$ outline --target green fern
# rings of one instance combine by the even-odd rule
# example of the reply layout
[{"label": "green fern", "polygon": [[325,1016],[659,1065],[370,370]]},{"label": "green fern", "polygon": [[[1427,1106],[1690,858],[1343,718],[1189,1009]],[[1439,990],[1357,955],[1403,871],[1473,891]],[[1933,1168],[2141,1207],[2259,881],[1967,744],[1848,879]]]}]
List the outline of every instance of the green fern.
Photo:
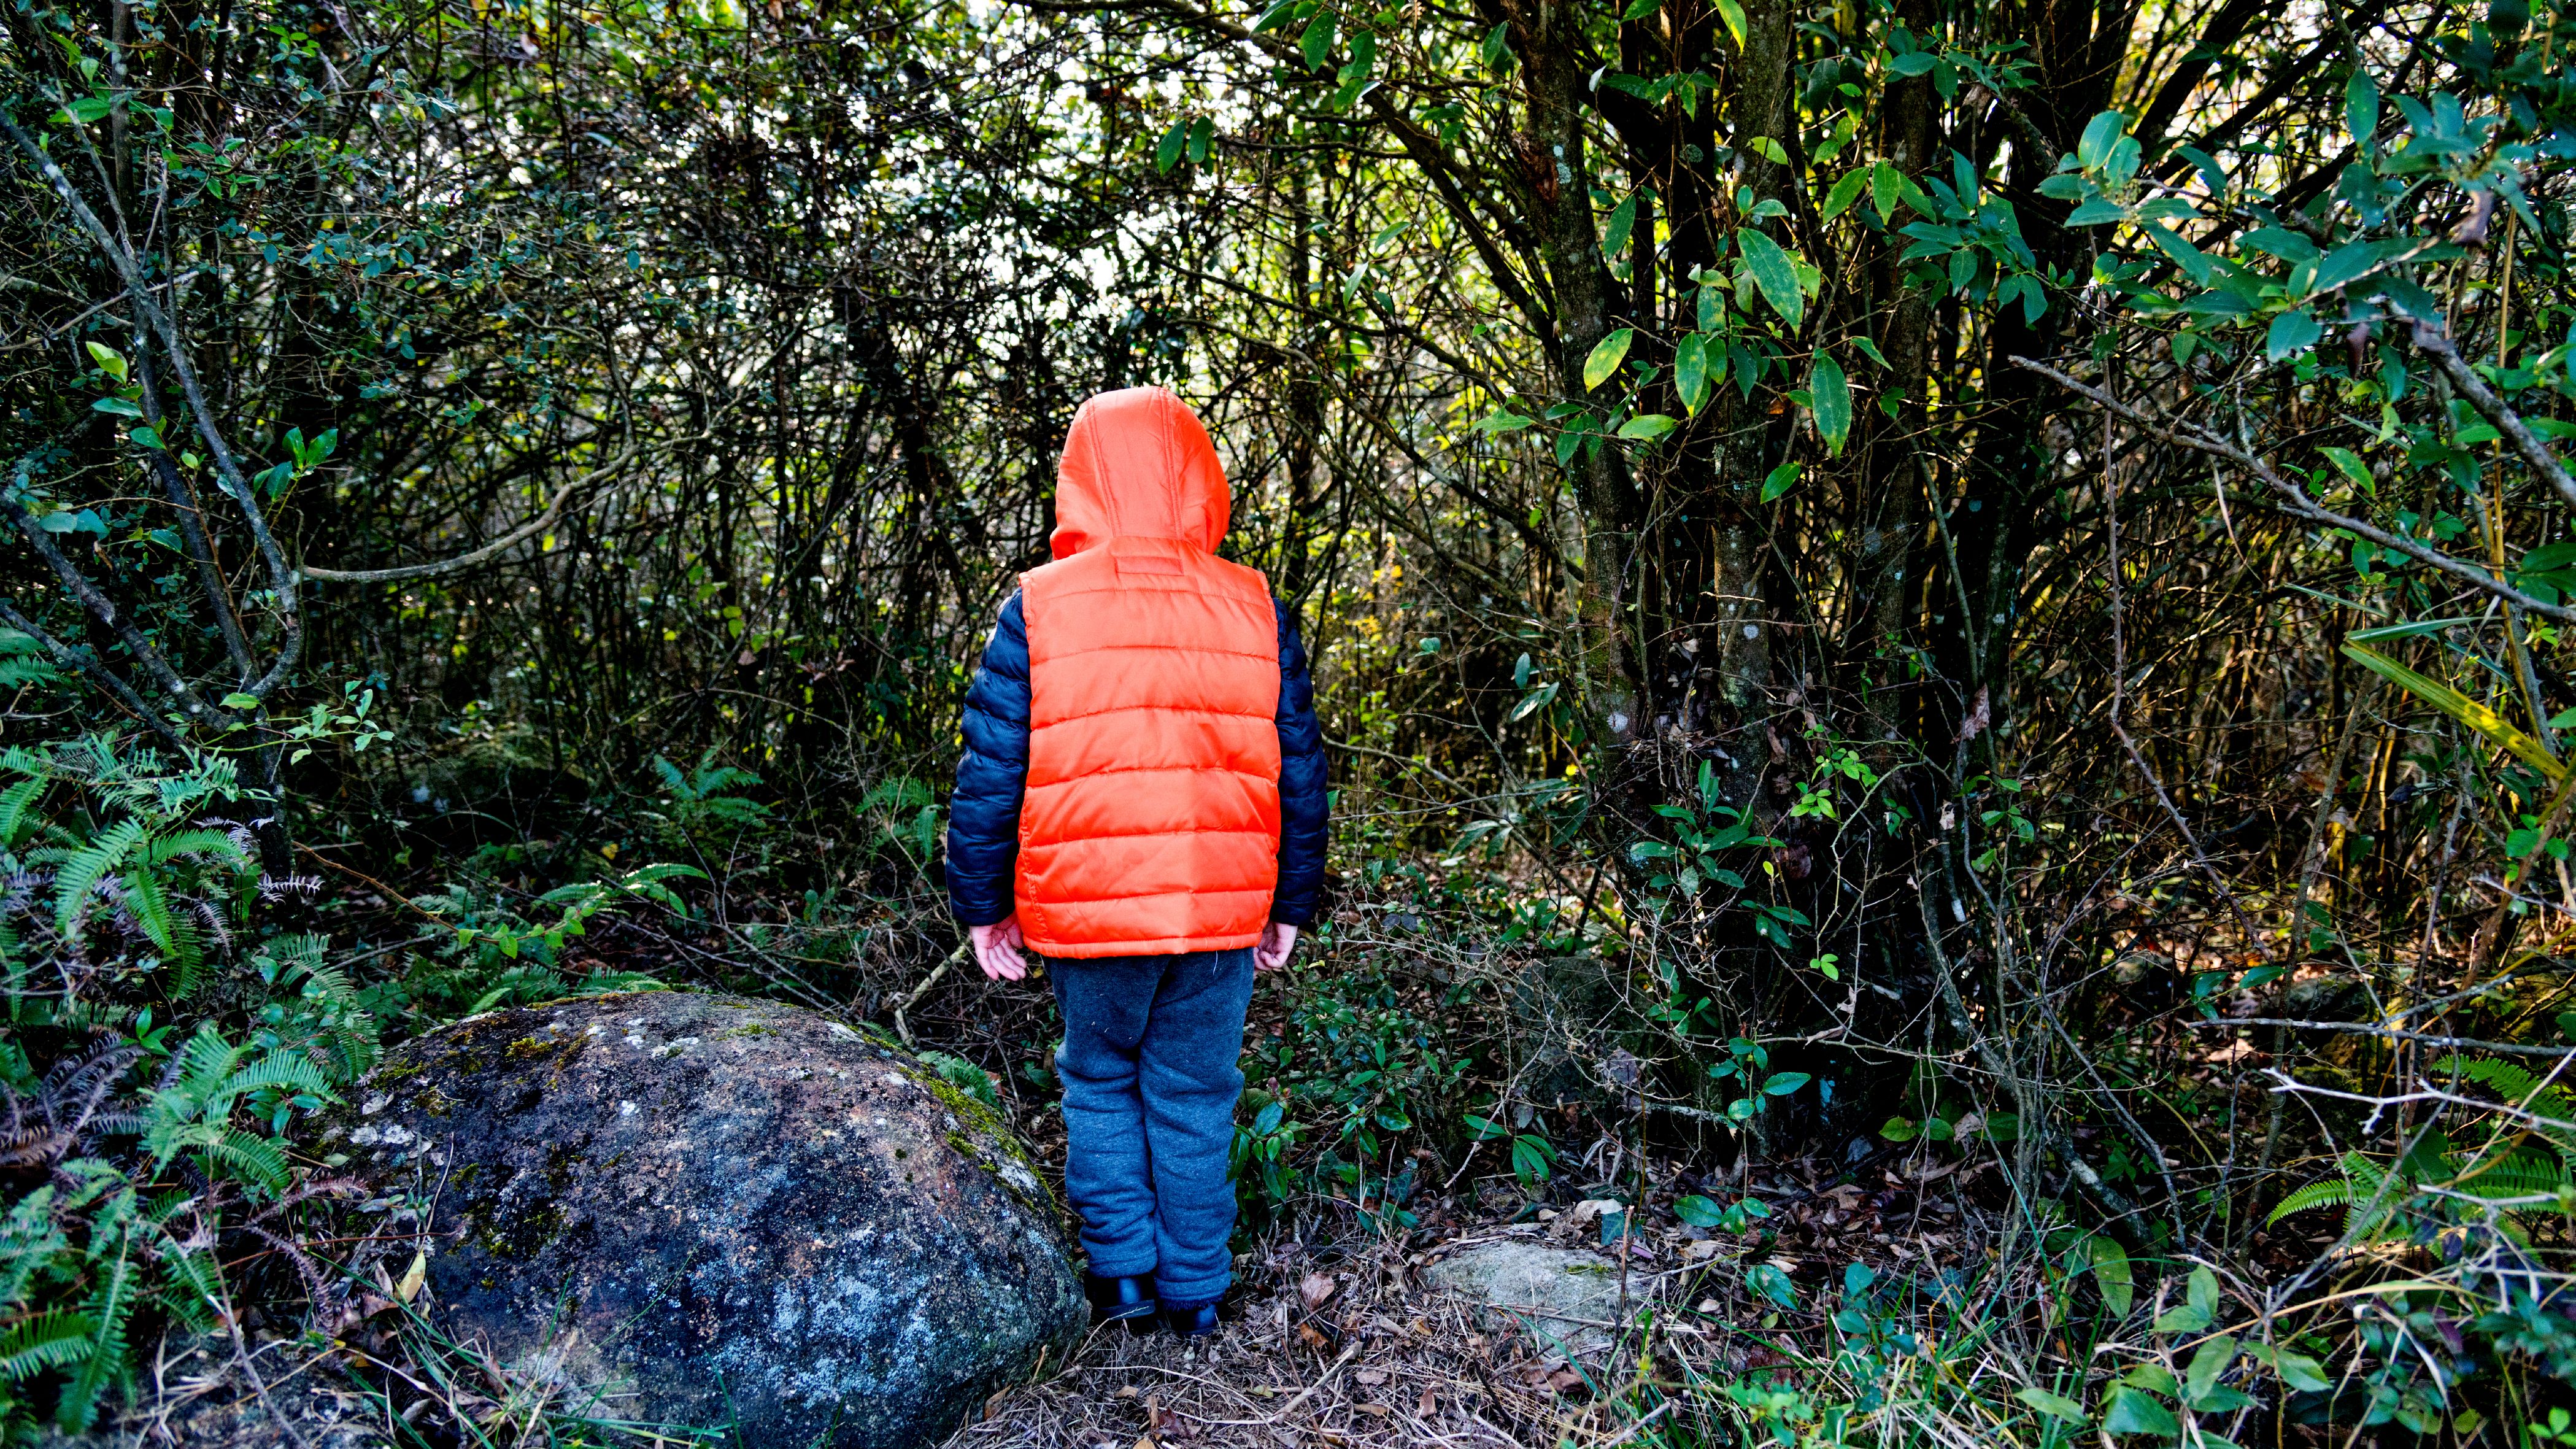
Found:
[{"label": "green fern", "polygon": [[315,1105],[337,1099],[322,1071],[308,1058],[283,1049],[270,1050],[245,1067],[253,1048],[228,1044],[212,1024],[206,1022],[181,1050],[170,1085],[149,1091],[142,1142],[158,1167],[185,1152],[194,1152],[207,1175],[228,1178],[272,1195],[283,1190],[291,1180],[290,1165],[274,1145],[235,1127],[231,1121],[243,1098],[265,1090]]},{"label": "green fern", "polygon": [[2339,1159],[2340,1177],[2311,1184],[2287,1196],[2267,1218],[2267,1227],[2293,1213],[2323,1206],[2348,1205],[2344,1234],[2355,1242],[2369,1241],[2412,1194],[2412,1181],[2401,1180],[2396,1191],[2381,1195],[2390,1175],[2361,1152],[2347,1152]]},{"label": "green fern", "polygon": [[23,843],[33,824],[30,815],[33,806],[53,781],[40,775],[23,780],[0,793],[0,845],[12,849]]},{"label": "green fern", "polygon": [[2444,1186],[2467,1195],[2493,1200],[2505,1200],[2555,1195],[2572,1184],[2566,1160],[2527,1149],[2494,1155]]},{"label": "green fern", "polygon": [[99,882],[115,872],[146,836],[149,829],[142,819],[128,816],[87,844],[64,854],[56,873],[56,929],[66,938],[77,937],[93,891]]},{"label": "green fern", "polygon": [[2485,1087],[2527,1115],[2516,1118],[2513,1125],[2545,1139],[2565,1157],[2576,1161],[2576,1130],[2546,1124],[2576,1122],[2576,1097],[2559,1085],[2545,1082],[2517,1063],[2493,1058],[2469,1058],[2453,1055],[2433,1063],[2434,1072],[2456,1075]]},{"label": "green fern", "polygon": [[98,1326],[87,1313],[56,1308],[35,1314],[14,1324],[5,1334],[0,1334],[0,1377],[18,1383],[39,1373],[67,1368],[82,1360],[91,1350]]},{"label": "green fern", "polygon": [[2291,1193],[2280,1202],[2267,1217],[2266,1226],[2276,1225],[2284,1218],[2296,1213],[2322,1207],[2345,1205],[2351,1201],[2352,1185],[2348,1179],[2339,1176],[2310,1184]]},{"label": "green fern", "polygon": [[342,969],[326,961],[327,944],[319,935],[282,936],[263,944],[252,960],[263,980],[296,993],[292,1004],[282,1001],[272,1004],[271,1017],[289,1040],[300,1041],[305,1054],[335,1083],[351,1083],[373,1067],[380,1054],[379,1030],[373,1015],[358,1002],[356,988]]},{"label": "green fern", "polygon": [[127,1378],[132,1371],[125,1329],[134,1309],[134,1270],[129,1251],[130,1243],[120,1236],[114,1259],[108,1265],[88,1307],[93,1329],[72,1375],[63,1390],[55,1414],[57,1426],[72,1434],[86,1431],[96,1417],[99,1395],[108,1387]]}]

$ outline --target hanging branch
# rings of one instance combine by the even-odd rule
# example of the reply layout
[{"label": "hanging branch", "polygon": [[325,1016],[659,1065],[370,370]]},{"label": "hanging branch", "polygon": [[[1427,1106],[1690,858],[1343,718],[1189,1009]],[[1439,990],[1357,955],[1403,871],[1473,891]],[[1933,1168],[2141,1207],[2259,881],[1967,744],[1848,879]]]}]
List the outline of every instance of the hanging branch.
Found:
[{"label": "hanging branch", "polygon": [[2164,441],[2223,459],[2254,476],[2280,497],[2283,511],[2311,522],[2344,529],[2377,545],[2402,554],[2484,592],[2539,615],[2566,623],[2576,623],[2576,608],[2541,601],[2478,568],[2352,516],[2340,514],[2314,501],[2300,485],[2290,480],[2257,455],[2194,426],[2151,414],[2122,402],[2058,370],[2016,354],[2008,360],[2102,406]]},{"label": "hanging branch", "polygon": [[198,436],[206,443],[224,492],[233,500],[260,553],[275,598],[281,629],[276,656],[266,673],[242,683],[240,692],[262,700],[288,677],[300,657],[303,635],[297,592],[298,574],[287,561],[257,502],[255,493],[216,423],[174,318],[154,299],[137,258],[96,216],[61,167],[10,117],[8,106],[0,106],[0,126],[32,167],[48,183],[122,280],[136,313],[137,327],[155,336],[184,397]]}]

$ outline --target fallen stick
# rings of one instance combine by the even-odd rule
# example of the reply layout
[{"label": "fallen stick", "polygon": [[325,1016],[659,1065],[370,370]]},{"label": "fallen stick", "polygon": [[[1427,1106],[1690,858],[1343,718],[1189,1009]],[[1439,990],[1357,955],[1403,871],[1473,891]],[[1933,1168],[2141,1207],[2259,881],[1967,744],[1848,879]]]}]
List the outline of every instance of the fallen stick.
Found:
[{"label": "fallen stick", "polygon": [[950,967],[967,955],[970,945],[962,943],[936,966],[894,1009],[893,1019],[899,1037],[907,1048],[914,1047],[913,1037],[904,1016],[909,1008],[918,1003],[944,976]]}]

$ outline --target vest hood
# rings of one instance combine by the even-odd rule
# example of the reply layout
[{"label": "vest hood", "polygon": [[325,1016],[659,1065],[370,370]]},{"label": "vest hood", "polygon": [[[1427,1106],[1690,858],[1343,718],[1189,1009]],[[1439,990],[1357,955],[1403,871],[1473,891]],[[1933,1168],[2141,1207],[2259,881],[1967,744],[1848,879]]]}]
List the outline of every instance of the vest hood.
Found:
[{"label": "vest hood", "polygon": [[1080,407],[1071,425],[1060,461],[1052,557],[1062,560],[1117,538],[1171,539],[1213,554],[1227,532],[1231,499],[1221,463],[1200,420],[1171,390],[1158,387],[1139,387],[1096,394]]}]

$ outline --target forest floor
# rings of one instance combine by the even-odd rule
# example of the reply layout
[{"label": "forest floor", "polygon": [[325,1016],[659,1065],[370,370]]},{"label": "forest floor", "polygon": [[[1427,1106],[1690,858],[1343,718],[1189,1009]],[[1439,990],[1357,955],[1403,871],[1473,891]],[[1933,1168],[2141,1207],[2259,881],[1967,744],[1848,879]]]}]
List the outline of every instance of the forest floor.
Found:
[{"label": "forest floor", "polygon": [[[1505,1239],[1580,1249],[1615,1260],[1621,1240],[1601,1245],[1599,1201],[1481,1220],[1429,1215],[1421,1228],[1391,1239],[1360,1231],[1319,1239],[1276,1238],[1238,1264],[1240,1285],[1220,1334],[1194,1342],[1106,1327],[1088,1334],[1065,1369],[996,1395],[948,1449],[1158,1449],[1162,1445],[1554,1445],[1602,1449],[1629,1441],[1663,1405],[1702,1394],[1716,1396],[1766,1369],[1831,1360],[1841,1342],[1830,1316],[1847,1303],[1848,1268],[1863,1263],[1880,1280],[1950,1282],[1962,1291],[1945,1317],[1984,1316],[2004,1287],[1980,1272],[1995,1223],[1962,1171],[1926,1158],[1921,1164],[1873,1163],[1860,1175],[1813,1163],[1781,1163],[1754,1191],[1781,1204],[1762,1232],[1725,1242],[1677,1223],[1654,1193],[1626,1236],[1632,1308],[1624,1323],[1583,1319],[1600,1343],[1568,1360],[1565,1339],[1533,1330],[1528,1316],[1486,1307],[1428,1284],[1424,1272],[1447,1256]],[[1780,1269],[1798,1306],[1786,1310],[1748,1290],[1746,1269],[1759,1261]],[[1686,1172],[1649,1173],[1667,1192],[1692,1188]]]},{"label": "forest floor", "polygon": [[[1528,1317],[1483,1306],[1430,1285],[1424,1270],[1469,1248],[1510,1240],[1616,1258],[1621,1240],[1601,1244],[1599,1201],[1502,1215],[1428,1211],[1420,1227],[1389,1237],[1352,1225],[1275,1232],[1242,1257],[1223,1330],[1197,1342],[1104,1328],[1087,1333],[1067,1366],[1042,1365],[1030,1382],[997,1393],[946,1449],[1146,1449],[1297,1445],[1618,1446],[1670,1405],[1699,1400],[1701,1414],[1746,1384],[1767,1388],[1765,1369],[1825,1365],[1845,1338],[1832,1324],[1852,1263],[1868,1264],[1883,1281],[1976,1283],[1950,1310],[1923,1305],[1952,1323],[1988,1315],[2006,1287],[1980,1271],[1997,1221],[1959,1169],[1924,1162],[1869,1163],[1861,1175],[1801,1162],[1777,1164],[1751,1190],[1778,1205],[1763,1231],[1725,1242],[1684,1226],[1651,1205],[1623,1237],[1629,1256],[1627,1321],[1580,1320],[1597,1341],[1568,1360],[1565,1340],[1532,1330]],[[548,1443],[544,1422],[578,1396],[578,1386],[548,1381],[542,1365],[498,1366],[466,1346],[411,1332],[397,1355],[389,1339],[349,1332],[322,1353],[302,1325],[251,1326],[238,1348],[220,1335],[167,1341],[148,1358],[138,1403],[86,1444],[204,1449],[387,1449],[399,1443]],[[720,1438],[589,1429],[553,1443],[701,1446]],[[1747,1289],[1747,1269],[1759,1261],[1780,1269],[1798,1304],[1787,1310]],[[1686,1172],[1648,1169],[1651,1204],[1699,1184]],[[378,1383],[391,1372],[413,1386],[404,1433]]]}]

